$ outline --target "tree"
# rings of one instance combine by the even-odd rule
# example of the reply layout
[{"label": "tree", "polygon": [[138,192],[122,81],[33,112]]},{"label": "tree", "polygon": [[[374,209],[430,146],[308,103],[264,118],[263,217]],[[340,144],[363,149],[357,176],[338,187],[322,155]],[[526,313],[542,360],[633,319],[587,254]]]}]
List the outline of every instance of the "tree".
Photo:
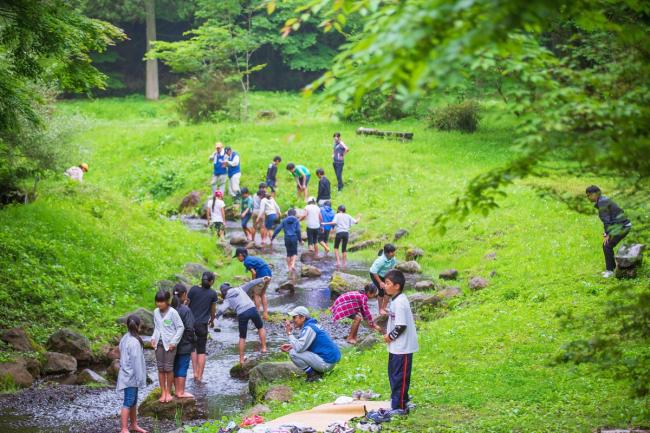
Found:
[{"label": "tree", "polygon": [[104,51],[107,46],[124,37],[123,33],[111,24],[83,16],[63,0],[42,1],[38,0],[5,0],[0,6],[0,203],[16,200],[15,192],[20,189],[20,182],[57,167],[55,143],[47,142],[45,134],[47,126],[43,121],[48,95],[60,90],[75,92],[89,92],[92,88],[104,86],[105,77],[92,66],[89,53],[93,51]]}]

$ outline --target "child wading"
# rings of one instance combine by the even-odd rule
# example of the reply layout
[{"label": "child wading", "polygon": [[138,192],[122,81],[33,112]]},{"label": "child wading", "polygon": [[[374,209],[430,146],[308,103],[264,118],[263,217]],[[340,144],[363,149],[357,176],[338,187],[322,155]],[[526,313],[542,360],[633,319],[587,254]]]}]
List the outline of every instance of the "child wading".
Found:
[{"label": "child wading", "polygon": [[386,314],[386,307],[388,300],[384,293],[385,288],[384,281],[385,276],[388,271],[395,267],[397,262],[395,258],[396,247],[391,244],[385,244],[383,250],[379,252],[379,257],[374,262],[369,271],[372,282],[378,289],[378,300],[379,314],[382,315]]},{"label": "child wading", "polygon": [[280,231],[284,229],[284,241],[286,249],[288,271],[291,273],[296,271],[295,267],[298,251],[298,242],[302,243],[300,224],[299,220],[296,217],[296,213],[295,209],[290,209],[288,212],[288,216],[282,220],[281,224],[276,228],[272,236],[271,241],[273,241]]},{"label": "child wading", "polygon": [[214,192],[214,197],[208,201],[207,208],[207,215],[208,227],[210,227],[216,231],[218,237],[223,240],[225,237],[225,203],[223,200],[223,193],[219,190]]},{"label": "child wading", "polygon": [[[260,208],[258,220],[264,220],[264,224],[261,231],[261,244],[264,245],[267,238],[269,238],[269,231],[273,230],[273,228],[277,220],[281,213],[281,211],[278,205],[274,199],[271,193],[267,191],[264,198],[260,201]],[[271,240],[269,239],[269,244],[271,244]]]},{"label": "child wading", "polygon": [[188,299],[188,295],[186,287],[181,284],[174,285],[174,291],[172,299],[172,307],[176,309],[184,325],[184,331],[181,340],[179,341],[174,362],[174,380],[175,394],[177,398],[190,398],[194,395],[185,392],[185,387],[187,374],[192,354],[195,349],[196,336],[195,333],[195,321],[193,313],[187,305]]},{"label": "child wading", "polygon": [[[127,433],[131,430],[142,433],[147,433],[147,431],[140,427],[137,422],[137,411],[138,389],[146,387],[146,366],[143,351],[143,342],[139,334],[140,324],[140,318],[135,315],[129,315],[126,323],[128,331],[121,339],[119,346],[120,352],[120,368],[117,381],[117,391],[123,391],[123,406],[120,413],[121,421],[121,433]],[[128,426],[129,418],[131,423],[130,430]]]},{"label": "child wading", "polygon": [[252,288],[261,284],[268,284],[271,278],[269,276],[253,280],[240,287],[231,287],[229,283],[223,283],[220,287],[221,294],[224,302],[217,312],[217,317],[221,317],[228,308],[232,308],[237,314],[239,333],[239,341],[238,345],[240,364],[245,362],[244,352],[249,321],[252,321],[258,332],[261,345],[261,353],[267,354],[266,341],[266,333],[263,327],[263,322],[255,305],[248,294]]},{"label": "child wading", "polygon": [[377,297],[377,288],[372,284],[367,284],[363,291],[354,291],[345,293],[336,298],[330,310],[331,310],[334,322],[349,317],[353,322],[347,340],[348,344],[357,344],[357,334],[361,321],[365,319],[369,327],[381,332],[382,328],[374,324],[373,319],[368,306],[368,299]]},{"label": "child wading", "polygon": [[326,225],[322,224],[323,223],[328,223],[333,221],[335,213],[331,208],[331,202],[328,200],[324,202],[320,212],[321,212],[321,222],[322,226],[319,235],[319,243],[323,248],[327,254],[330,250],[328,243],[329,241],[329,237],[332,227],[331,225]]},{"label": "child wading", "polygon": [[305,208],[305,215],[300,219],[306,219],[308,244],[308,248],[312,249],[314,253],[314,257],[318,258],[318,238],[321,227],[322,220],[321,211],[318,205],[316,205],[316,199],[313,197],[309,197],[307,206]]},{"label": "child wading", "polygon": [[411,408],[409,393],[413,354],[418,351],[418,342],[414,319],[408,298],[403,292],[405,283],[405,278],[402,272],[395,270],[390,270],[385,277],[385,293],[391,297],[389,308],[389,315],[387,327],[388,333],[384,336],[384,340],[388,345],[389,356],[388,369],[388,374],[391,391],[391,408],[407,411]]},{"label": "child wading", "polygon": [[250,194],[247,188],[242,188],[241,191],[242,196],[241,209],[241,225],[244,232],[248,240],[250,241],[254,240],[254,235],[255,231],[253,227],[248,228],[248,224],[252,216],[254,207],[253,199]]},{"label": "child wading", "polygon": [[[357,224],[360,220],[361,216],[359,215],[356,219],[346,213],[346,209],[344,205],[339,205],[337,214],[336,214],[332,222],[322,222],[323,227],[331,226],[335,226],[336,230],[335,242],[334,245],[337,267],[342,265],[343,269],[346,266],[347,246],[349,235],[349,230],[353,224]],[[341,247],[342,255],[342,261],[339,256],[339,246]]]},{"label": "child wading", "polygon": [[[235,258],[242,262],[246,269],[251,272],[251,277],[253,280],[265,277],[272,277],[272,271],[268,264],[262,259],[258,257],[249,256],[246,248],[238,247],[235,252],[234,257]],[[261,304],[263,311],[263,316],[264,320],[268,320],[268,303],[266,293],[270,280],[271,279],[265,280],[253,287],[253,299],[258,310],[259,310]]]},{"label": "child wading", "polygon": [[151,345],[155,350],[161,393],[160,403],[164,403],[172,401],[171,390],[173,383],[173,374],[174,362],[176,355],[177,346],[183,335],[184,331],[184,325],[178,313],[174,308],[170,306],[170,292],[163,290],[159,290],[155,297],[157,307],[154,312],[154,330],[151,340]]},{"label": "child wading", "polygon": [[277,172],[278,166],[282,160],[280,156],[275,156],[272,161],[269,165],[267,169],[266,178],[266,183],[272,194],[274,198],[275,196],[277,180]]}]

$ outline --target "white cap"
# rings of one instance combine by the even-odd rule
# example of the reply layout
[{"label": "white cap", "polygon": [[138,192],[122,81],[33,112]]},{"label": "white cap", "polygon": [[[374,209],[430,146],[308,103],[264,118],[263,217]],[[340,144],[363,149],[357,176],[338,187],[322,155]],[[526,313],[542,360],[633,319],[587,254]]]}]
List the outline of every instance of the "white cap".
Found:
[{"label": "white cap", "polygon": [[296,307],[287,314],[292,317],[298,316],[302,316],[307,318],[311,317],[309,311],[306,307],[302,306],[297,306],[299,307]]}]

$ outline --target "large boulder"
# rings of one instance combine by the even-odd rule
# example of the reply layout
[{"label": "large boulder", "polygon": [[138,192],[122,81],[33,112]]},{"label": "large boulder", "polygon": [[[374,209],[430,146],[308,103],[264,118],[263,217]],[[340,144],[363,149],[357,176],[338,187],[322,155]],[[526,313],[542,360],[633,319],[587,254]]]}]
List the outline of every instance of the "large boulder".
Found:
[{"label": "large boulder", "polygon": [[436,306],[440,303],[441,299],[439,295],[419,293],[415,294],[409,295],[408,296],[409,301],[414,309],[417,310],[423,307],[432,307]]},{"label": "large boulder", "polygon": [[458,287],[453,286],[449,286],[437,292],[437,295],[442,298],[449,299],[458,296],[462,295],[462,290]]},{"label": "large boulder", "polygon": [[370,333],[372,334],[369,334],[365,337],[359,342],[357,344],[355,347],[359,350],[367,350],[372,348],[381,341],[378,335],[374,333]]},{"label": "large boulder", "polygon": [[430,280],[423,280],[415,283],[414,287],[416,291],[423,291],[430,290],[436,288],[436,286],[434,282]]},{"label": "large boulder", "polygon": [[233,252],[233,251],[232,247],[228,241],[219,239],[216,244],[219,249],[221,250],[224,255],[228,257],[232,256]]},{"label": "large boulder", "polygon": [[645,244],[634,244],[632,245],[622,245],[615,256],[616,266],[615,274],[617,278],[635,278],[637,274],[637,268],[642,264],[643,252],[645,248]]},{"label": "large boulder", "polygon": [[229,243],[234,246],[245,246],[248,244],[248,240],[246,236],[242,233],[237,232],[235,233],[231,233],[229,236]]},{"label": "large boulder", "polygon": [[92,352],[88,338],[67,328],[64,328],[57,331],[49,337],[46,345],[48,350],[52,352],[58,352],[68,354],[72,356],[76,359],[78,364],[87,364],[91,362],[93,358]]},{"label": "large boulder", "polygon": [[258,365],[263,362],[263,358],[252,358],[248,359],[242,364],[236,363],[230,370],[230,376],[237,379],[248,380],[250,371]]},{"label": "large boulder", "polygon": [[195,208],[201,203],[201,193],[197,191],[192,191],[185,196],[182,200],[179,206],[179,213],[183,214],[190,212]]},{"label": "large boulder", "polygon": [[476,277],[472,277],[469,281],[469,288],[472,290],[477,291],[486,288],[489,284],[487,280],[481,277],[475,276]]},{"label": "large boulder", "polygon": [[380,244],[382,240],[376,239],[368,239],[370,240],[366,240],[354,243],[347,248],[347,251],[352,252],[354,252],[369,248]]},{"label": "large boulder", "polygon": [[230,206],[226,206],[225,211],[225,216],[227,221],[235,221],[239,220],[240,216],[240,207],[236,205],[232,205]]},{"label": "large boulder", "polygon": [[17,362],[23,365],[32,376],[32,377],[37,378],[41,375],[42,366],[41,361],[31,357],[21,357],[16,359],[16,363]]},{"label": "large boulder", "polygon": [[290,281],[285,281],[277,287],[276,292],[288,292],[292,293],[295,292],[295,285]]},{"label": "large boulder", "polygon": [[201,418],[203,414],[196,402],[195,398],[175,398],[170,402],[164,403],[160,403],[159,399],[161,395],[161,391],[159,387],[153,390],[145,399],[138,409],[140,416],[148,416],[157,419],[176,420],[179,418],[183,420],[191,420]]},{"label": "large boulder", "polygon": [[300,261],[303,263],[311,262],[315,260],[316,260],[313,250],[306,250],[308,251],[303,251],[300,255]]},{"label": "large boulder", "polygon": [[354,275],[341,272],[334,272],[329,282],[329,286],[332,296],[338,296],[344,293],[357,290],[363,290],[368,281],[367,279]]},{"label": "large boulder", "polygon": [[139,317],[141,322],[140,333],[143,335],[152,335],[154,330],[153,313],[145,308],[139,308],[135,310],[124,315],[116,320],[117,323],[125,325],[128,317],[133,314]]},{"label": "large boulder", "polygon": [[455,269],[449,269],[444,271],[443,271],[439,274],[439,278],[445,280],[456,280],[458,276],[458,271]]},{"label": "large boulder", "polygon": [[401,262],[397,264],[395,268],[400,271],[406,273],[421,273],[422,271],[420,266],[418,262],[414,261],[407,261],[405,262]]},{"label": "large boulder", "polygon": [[107,368],[106,375],[110,380],[115,381],[116,381],[119,373],[120,367],[120,363],[119,359],[114,359],[111,363],[109,367]]},{"label": "large boulder", "polygon": [[285,380],[293,377],[302,375],[303,371],[297,367],[291,362],[264,362],[253,368],[249,373],[249,390],[252,396],[257,398],[258,389],[260,385],[278,380]]},{"label": "large boulder", "polygon": [[316,278],[321,276],[321,270],[313,266],[304,264],[301,268],[301,275],[302,277],[311,278]]},{"label": "large boulder", "polygon": [[406,261],[415,261],[424,256],[424,252],[425,251],[420,248],[413,247],[409,247],[406,251],[405,258],[406,256]]},{"label": "large boulder", "polygon": [[197,263],[187,263],[184,267],[183,272],[188,275],[192,277],[200,280],[204,272],[210,271],[208,268],[201,264]]},{"label": "large boulder", "polygon": [[67,354],[54,352],[45,352],[44,356],[45,358],[45,364],[43,370],[44,374],[56,374],[71,373],[77,371],[77,360],[72,356]]},{"label": "large boulder", "polygon": [[34,378],[23,363],[18,361],[19,362],[6,362],[0,363],[0,381],[13,383],[17,386],[25,388],[31,386],[34,380]]},{"label": "large boulder", "polygon": [[94,371],[90,369],[85,369],[77,375],[77,385],[83,385],[96,384],[101,385],[108,386],[108,381],[104,378]]},{"label": "large boulder", "polygon": [[408,230],[404,229],[398,229],[394,234],[394,240],[396,241],[409,234]]},{"label": "large boulder", "polygon": [[264,396],[264,401],[270,401],[289,402],[293,396],[293,392],[291,388],[285,385],[276,385],[270,387],[267,391]]},{"label": "large boulder", "polygon": [[161,280],[156,283],[156,285],[158,289],[167,291],[172,292],[174,287],[176,283],[170,280]]},{"label": "large boulder", "polygon": [[0,331],[0,339],[6,343],[16,351],[27,352],[34,351],[38,350],[36,346],[27,334],[23,328],[16,328]]}]

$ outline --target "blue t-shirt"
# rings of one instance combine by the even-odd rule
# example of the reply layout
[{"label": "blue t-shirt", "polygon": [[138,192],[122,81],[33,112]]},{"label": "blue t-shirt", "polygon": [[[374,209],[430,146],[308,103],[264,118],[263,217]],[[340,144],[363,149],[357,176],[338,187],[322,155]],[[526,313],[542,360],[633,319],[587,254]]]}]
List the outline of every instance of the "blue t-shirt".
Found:
[{"label": "blue t-shirt", "polygon": [[259,278],[267,276],[272,276],[272,272],[270,268],[266,262],[262,259],[258,257],[248,255],[244,260],[243,263],[246,269],[247,270],[254,269],[256,274],[255,278]]}]

